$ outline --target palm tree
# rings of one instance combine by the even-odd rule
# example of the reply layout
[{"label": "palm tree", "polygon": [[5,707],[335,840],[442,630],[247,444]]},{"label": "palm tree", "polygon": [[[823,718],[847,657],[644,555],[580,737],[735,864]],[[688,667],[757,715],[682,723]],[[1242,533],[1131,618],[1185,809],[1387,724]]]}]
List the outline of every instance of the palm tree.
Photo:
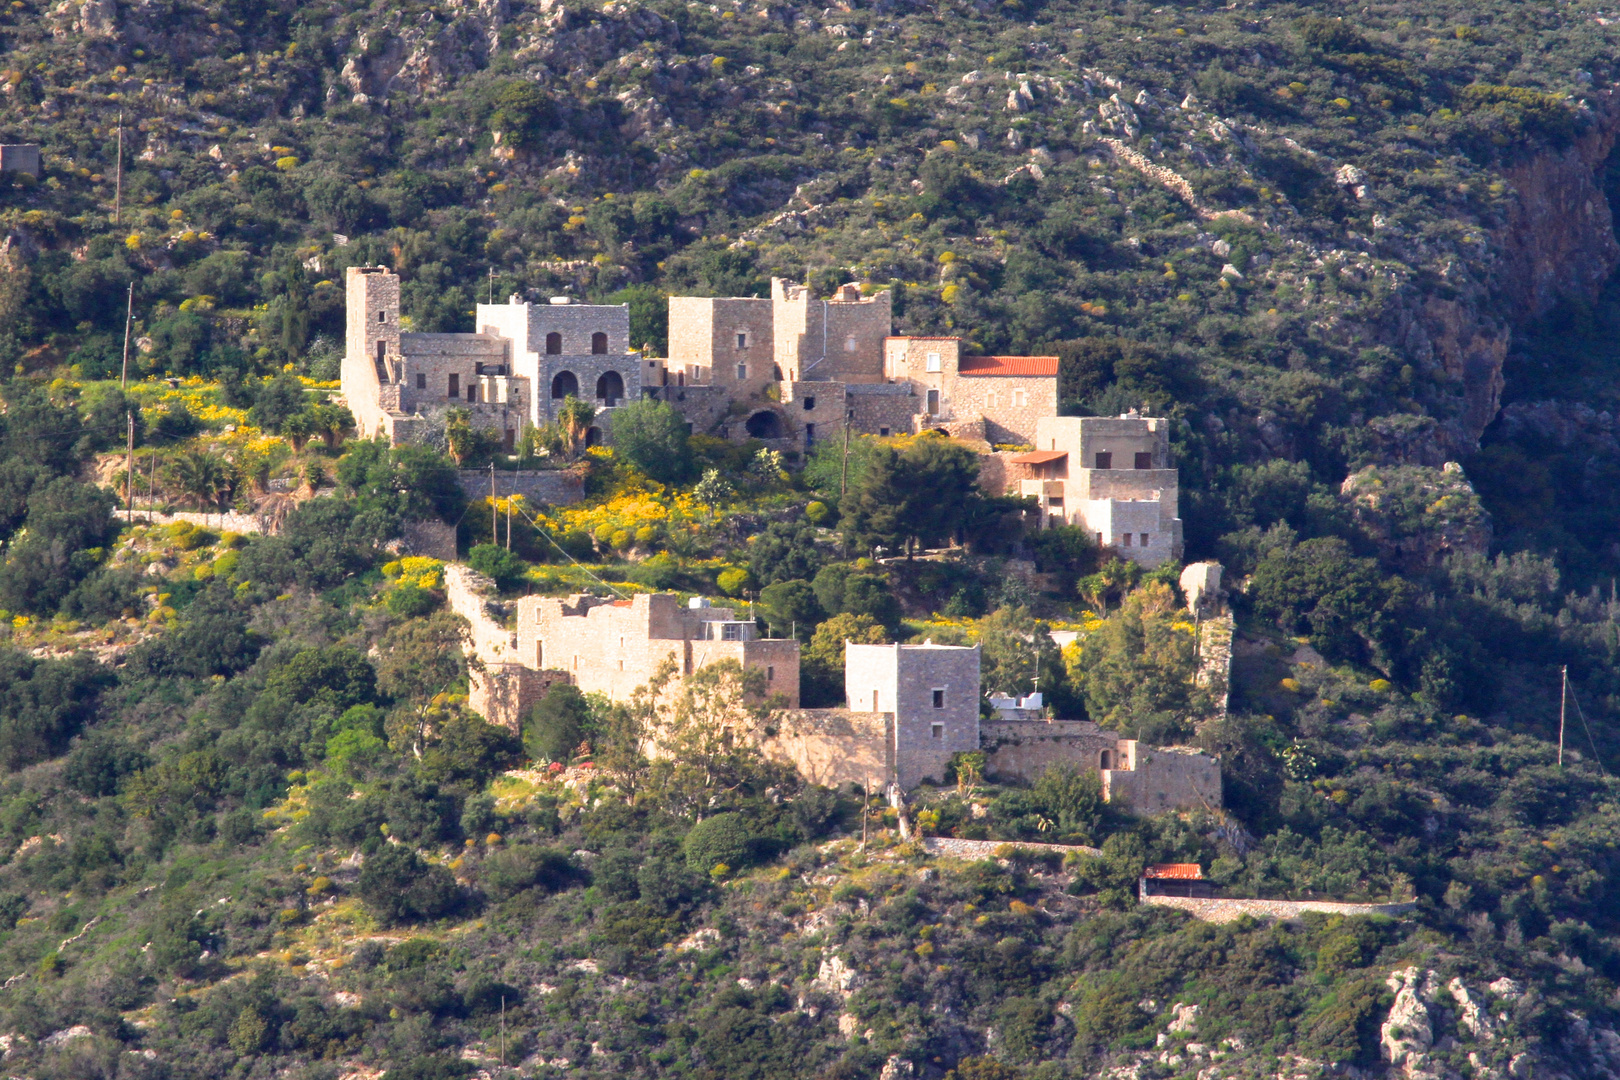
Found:
[{"label": "palm tree", "polygon": [[328,450],[335,451],[341,446],[345,438],[356,431],[356,424],[353,414],[346,406],[324,403],[315,406],[310,412],[313,432],[322,439]]},{"label": "palm tree", "polygon": [[566,442],[566,456],[571,459],[576,456],[583,445],[596,414],[594,405],[570,394],[564,400],[557,414],[557,421]]},{"label": "palm tree", "polygon": [[216,510],[222,513],[234,495],[237,484],[237,476],[231,464],[219,454],[193,449],[175,458],[168,467],[170,481],[181,491],[183,498],[202,511]]},{"label": "palm tree", "polygon": [[282,422],[280,433],[291,445],[295,453],[301,453],[311,437],[319,433],[312,409],[293,414]]}]

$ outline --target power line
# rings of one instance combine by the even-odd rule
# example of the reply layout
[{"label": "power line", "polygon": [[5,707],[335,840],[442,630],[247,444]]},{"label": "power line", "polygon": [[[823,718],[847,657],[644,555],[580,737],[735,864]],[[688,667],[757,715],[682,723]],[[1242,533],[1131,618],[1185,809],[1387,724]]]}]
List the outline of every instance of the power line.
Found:
[{"label": "power line", "polygon": [[1593,751],[1594,759],[1598,765],[1601,774],[1606,777],[1607,773],[1585,717],[1577,696],[1572,687],[1569,691],[1570,698],[1576,706],[1578,717],[1581,721],[1583,729],[1587,735],[1589,743]]},{"label": "power line", "polygon": [[[633,598],[624,593],[610,583],[602,579],[563,548],[552,538],[548,530],[541,525],[536,517],[529,514],[525,509],[520,507],[517,512],[535,528],[537,533],[568,559],[573,565],[585,572],[589,577],[622,599],[629,600]],[[494,511],[494,505],[492,500],[492,514]]]}]

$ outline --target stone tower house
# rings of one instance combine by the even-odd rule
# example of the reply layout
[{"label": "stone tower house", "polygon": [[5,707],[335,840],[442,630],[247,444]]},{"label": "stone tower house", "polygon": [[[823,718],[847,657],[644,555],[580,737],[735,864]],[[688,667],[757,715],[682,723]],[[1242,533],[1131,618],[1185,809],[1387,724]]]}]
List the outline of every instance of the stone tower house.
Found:
[{"label": "stone tower house", "polygon": [[341,383],[344,396],[362,434],[373,434],[381,427],[383,407],[378,392],[380,386],[391,381],[387,369],[388,356],[398,356],[400,347],[400,279],[384,266],[349,267],[345,277],[347,329],[345,355],[341,368]]},{"label": "stone tower house", "polygon": [[892,713],[894,776],[903,789],[909,789],[925,779],[942,780],[952,754],[979,750],[980,647],[942,646],[930,642],[920,645],[872,645],[845,643],[847,709],[855,713]]}]

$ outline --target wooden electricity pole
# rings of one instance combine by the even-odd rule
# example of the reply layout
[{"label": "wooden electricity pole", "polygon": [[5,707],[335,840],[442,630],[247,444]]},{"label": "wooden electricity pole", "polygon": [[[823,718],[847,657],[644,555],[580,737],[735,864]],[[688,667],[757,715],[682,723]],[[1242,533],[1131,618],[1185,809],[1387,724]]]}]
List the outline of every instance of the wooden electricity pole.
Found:
[{"label": "wooden electricity pole", "polygon": [[498,546],[499,542],[498,529],[498,520],[496,486],[495,464],[493,458],[490,466],[491,480],[491,495],[492,535],[491,544]]},{"label": "wooden electricity pole", "polygon": [[134,476],[134,461],[133,457],[134,435],[133,412],[128,403],[127,396],[128,362],[132,322],[133,280],[128,286],[126,310],[126,324],[124,338],[121,377],[121,393],[126,396],[126,417],[127,437],[126,460],[126,496],[127,522],[133,524]]},{"label": "wooden electricity pole", "polygon": [[1562,669],[1560,712],[1560,722],[1558,744],[1558,754],[1557,761],[1560,769],[1562,765],[1565,736],[1565,729],[1566,709],[1568,692],[1567,665],[1564,665]]}]

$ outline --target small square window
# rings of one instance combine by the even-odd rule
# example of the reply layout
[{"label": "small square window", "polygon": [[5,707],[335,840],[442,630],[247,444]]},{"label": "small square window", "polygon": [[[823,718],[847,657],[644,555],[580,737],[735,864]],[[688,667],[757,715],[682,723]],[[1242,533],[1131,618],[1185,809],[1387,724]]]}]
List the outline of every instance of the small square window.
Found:
[{"label": "small square window", "polygon": [[1122,546],[1127,547],[1127,548],[1132,546],[1132,534],[1128,532],[1122,534]]},{"label": "small square window", "polygon": [[415,378],[415,387],[420,390],[425,390],[427,386],[427,382],[425,373],[418,373]]},{"label": "small square window", "polygon": [[1012,405],[1016,407],[1022,407],[1027,406],[1027,390],[1020,388],[1012,389]]},{"label": "small square window", "polygon": [[931,738],[942,741],[944,732],[944,724],[935,722],[931,724]]},{"label": "small square window", "polygon": [[816,406],[816,398],[813,396],[808,396],[803,399],[803,407],[804,411],[813,411]]},{"label": "small square window", "polygon": [[932,689],[932,707],[938,709],[944,708],[945,702],[945,689]]},{"label": "small square window", "polygon": [[378,315],[379,323],[385,323],[387,318],[386,313],[386,309],[382,310],[379,310]]},{"label": "small square window", "polygon": [[937,352],[930,352],[926,354],[926,365],[925,370],[928,372],[941,372],[941,355]]},{"label": "small square window", "polygon": [[1149,546],[1149,533],[1141,533],[1139,536],[1139,546],[1145,548]]},{"label": "small square window", "polygon": [[880,427],[879,431],[880,437],[888,437],[890,434],[890,428],[886,427]]},{"label": "small square window", "polygon": [[1095,455],[1095,468],[1101,470],[1110,470],[1112,467],[1112,452],[1097,452]]},{"label": "small square window", "polygon": [[1151,452],[1136,452],[1134,455],[1134,468],[1140,470],[1147,470],[1153,468],[1153,456]]}]

